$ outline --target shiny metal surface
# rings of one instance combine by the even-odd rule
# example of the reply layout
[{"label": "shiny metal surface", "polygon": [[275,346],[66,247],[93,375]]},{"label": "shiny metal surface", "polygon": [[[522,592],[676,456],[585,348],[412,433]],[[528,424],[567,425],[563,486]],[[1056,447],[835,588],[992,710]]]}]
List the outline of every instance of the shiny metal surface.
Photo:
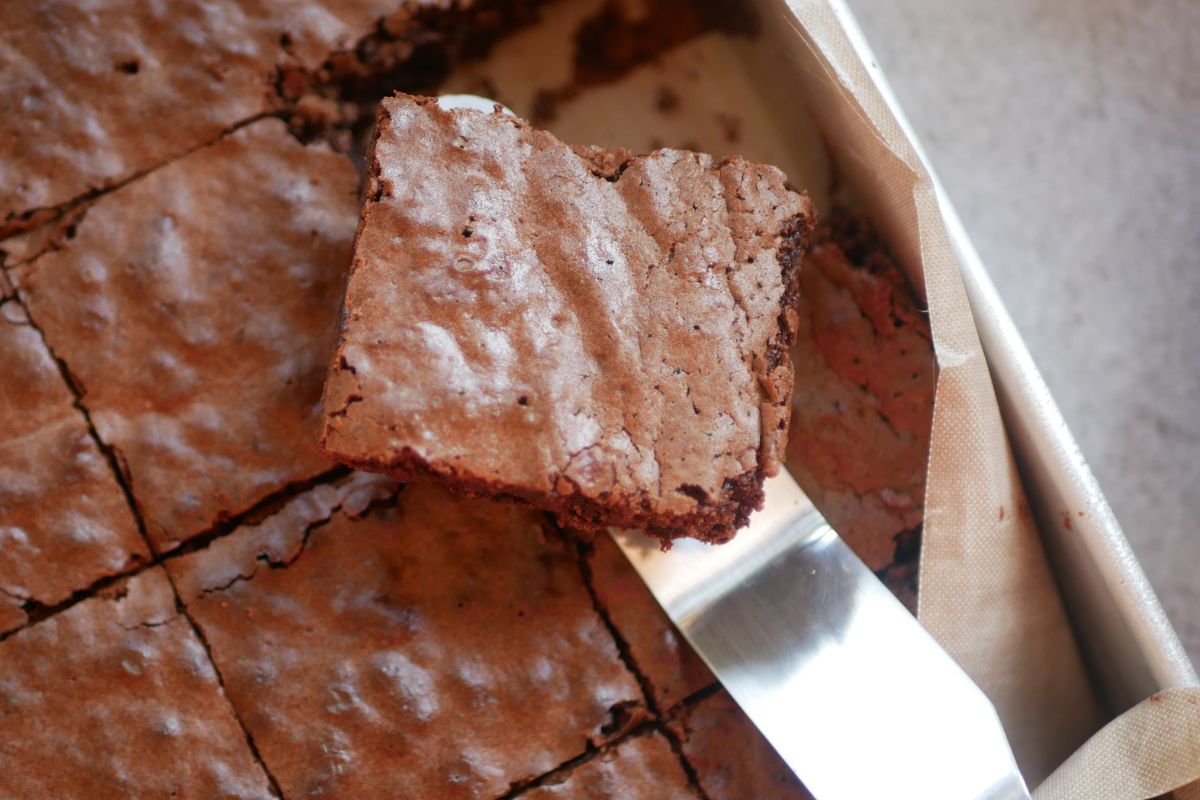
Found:
[{"label": "shiny metal surface", "polygon": [[673,621],[734,698],[818,800],[857,800],[868,797],[922,800],[1028,800],[1029,796],[991,703],[833,531],[786,472],[768,482],[766,506],[728,545],[712,546],[685,539],[664,554],[652,540],[637,532],[613,532],[617,541]]}]

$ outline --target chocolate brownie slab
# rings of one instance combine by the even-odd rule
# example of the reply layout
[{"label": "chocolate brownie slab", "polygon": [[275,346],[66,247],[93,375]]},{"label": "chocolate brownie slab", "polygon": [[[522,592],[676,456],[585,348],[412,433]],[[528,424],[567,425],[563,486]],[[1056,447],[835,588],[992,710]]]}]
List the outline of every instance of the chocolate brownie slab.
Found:
[{"label": "chocolate brownie slab", "polygon": [[0,642],[0,796],[7,798],[86,798],[90,800],[141,798],[237,798],[241,800],[271,799],[267,777],[255,760],[203,647],[185,618],[176,613],[174,596],[162,570],[157,567]]},{"label": "chocolate brownie slab", "polygon": [[33,319],[79,386],[101,439],[118,451],[155,547],[164,551],[289,484],[327,471],[331,465],[314,449],[321,382],[335,336],[338,298],[351,247],[359,181],[349,161],[321,146],[303,146],[288,134],[282,121],[260,121],[95,201],[62,247],[11,271]]},{"label": "chocolate brownie slab", "polygon": [[795,479],[870,568],[880,571],[896,556],[895,536],[921,525],[936,369],[928,323],[901,276],[862,216],[841,213],[817,230],[800,276],[797,343],[791,352],[798,382],[786,462]]},{"label": "chocolate brownie slab", "polygon": [[103,577],[122,571],[149,557],[127,503],[107,461],[91,437],[58,368],[17,301],[0,302],[0,601],[0,634],[25,622],[25,604],[53,606]]},{"label": "chocolate brownie slab", "polygon": [[610,525],[641,528],[666,540],[686,534],[717,542],[727,540],[761,502],[763,478],[777,471],[787,435],[793,372],[786,350],[793,336],[795,280],[812,214],[807,198],[789,189],[784,175],[772,167],[673,149],[635,158],[623,151],[573,148],[505,113],[440,109],[433,100],[400,96],[384,100],[346,297],[342,337],[327,384],[322,445],[330,455],[350,465],[406,478],[433,478],[470,494],[520,499],[550,510],[570,524],[594,528]]},{"label": "chocolate brownie slab", "polygon": [[259,525],[246,526],[203,550],[167,562],[188,608],[205,633],[228,692],[271,771],[291,800],[316,796],[490,798],[502,796],[513,782],[535,777],[584,752],[588,740],[600,741],[641,694],[590,601],[572,552],[536,511],[451,496],[433,485],[411,485],[398,492],[381,477],[359,475],[337,486],[324,485],[300,495]]},{"label": "chocolate brownie slab", "polygon": [[520,796],[525,800],[633,800],[637,798],[648,800],[696,800],[699,796],[689,787],[687,776],[667,739],[660,733],[652,732],[644,735],[635,736],[560,776],[555,776]]}]

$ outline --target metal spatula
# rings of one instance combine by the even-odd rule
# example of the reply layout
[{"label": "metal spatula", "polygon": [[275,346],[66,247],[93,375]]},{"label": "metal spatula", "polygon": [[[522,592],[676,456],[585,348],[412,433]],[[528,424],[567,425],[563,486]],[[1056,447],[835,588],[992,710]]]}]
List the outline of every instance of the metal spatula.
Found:
[{"label": "metal spatula", "polygon": [[766,505],[730,543],[715,546],[683,539],[663,553],[657,542],[638,532],[613,532],[616,540],[666,612],[739,705],[818,800],[1030,800],[994,708],[980,690],[836,534],[786,472],[766,483]]}]

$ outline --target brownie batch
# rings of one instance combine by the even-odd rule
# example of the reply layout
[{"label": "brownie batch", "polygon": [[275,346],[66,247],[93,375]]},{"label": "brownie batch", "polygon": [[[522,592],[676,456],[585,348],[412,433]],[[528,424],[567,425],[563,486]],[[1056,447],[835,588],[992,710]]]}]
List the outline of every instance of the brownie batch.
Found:
[{"label": "brownie batch", "polygon": [[[1,140],[0,341],[0,797],[802,798],[808,795],[685,645],[607,536],[565,525],[525,507],[454,496],[442,488],[339,468],[318,450],[322,384],[338,340],[339,309],[358,216],[360,179],[344,137],[391,90],[429,90],[452,59],[469,57],[533,12],[534,2],[500,14],[498,4],[469,2],[152,3],[108,0],[99,7],[17,2],[0,49]],[[848,217],[820,230],[799,274],[793,349],[796,392],[785,463],[838,529],[893,586],[911,596],[934,371],[927,327],[907,289],[859,219]]]}]

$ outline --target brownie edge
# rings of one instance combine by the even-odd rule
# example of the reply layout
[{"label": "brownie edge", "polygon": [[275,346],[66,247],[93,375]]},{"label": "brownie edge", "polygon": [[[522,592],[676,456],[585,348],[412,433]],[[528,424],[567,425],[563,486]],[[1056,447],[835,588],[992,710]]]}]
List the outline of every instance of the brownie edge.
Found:
[{"label": "brownie edge", "polygon": [[325,388],[321,448],[342,463],[406,480],[433,479],[460,493],[531,504],[556,514],[564,524],[593,529],[611,526],[639,528],[666,541],[685,535],[716,542],[727,540],[763,502],[763,479],[778,472],[787,437],[794,374],[788,350],[795,336],[798,272],[812,224],[812,206],[775,167],[674,149],[634,157],[625,150],[573,147],[506,114],[440,109],[433,100],[398,95],[383,102],[347,289],[341,338]]}]

